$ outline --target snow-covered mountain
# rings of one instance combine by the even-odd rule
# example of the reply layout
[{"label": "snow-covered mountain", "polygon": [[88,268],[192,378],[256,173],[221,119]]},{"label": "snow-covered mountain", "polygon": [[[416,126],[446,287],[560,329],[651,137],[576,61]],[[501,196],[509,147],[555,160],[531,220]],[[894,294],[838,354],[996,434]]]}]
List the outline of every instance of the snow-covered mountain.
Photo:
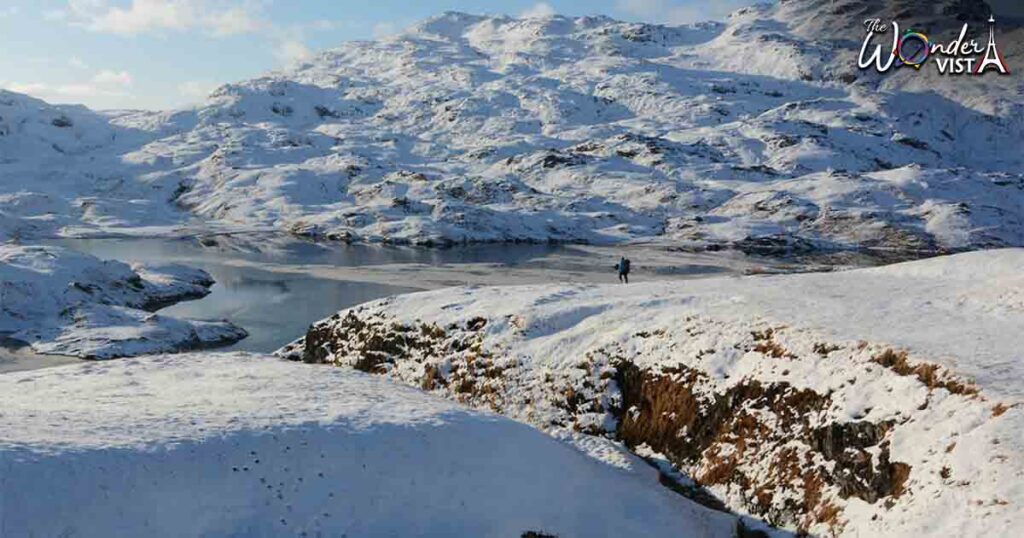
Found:
[{"label": "snow-covered mountain", "polygon": [[[170,225],[181,222],[182,214],[169,205],[163,193],[142,181],[137,170],[124,165],[122,156],[159,136],[159,127],[146,130],[118,126],[117,114],[104,114],[73,106],[55,106],[27,96],[0,90],[0,239],[53,235],[84,225],[93,230],[115,228],[140,230],[155,223]],[[160,124],[165,115],[146,113],[134,122],[144,126],[147,120]]]},{"label": "snow-covered mountain", "polygon": [[[80,110],[72,128],[54,120],[71,112],[7,94],[0,101],[4,228],[81,233],[180,225],[192,214],[220,226],[274,228],[341,239],[425,243],[472,241],[612,241],[658,237],[683,245],[874,247],[927,251],[1024,244],[1024,150],[1024,101],[1019,75],[943,79],[908,70],[886,78],[854,69],[865,15],[898,16],[951,32],[959,19],[978,20],[989,13],[983,1],[907,2],[898,14],[889,2],[793,0],[739,10],[727,22],[675,27],[620,22],[604,17],[519,19],[446,13],[384,40],[348,43],[292,70],[218,88],[202,107],[177,113],[97,115]],[[1021,61],[1020,26],[1004,25],[1004,53],[1012,66]]]},{"label": "snow-covered mountain", "polygon": [[[707,64],[711,68],[783,78],[853,84],[889,91],[933,92],[970,109],[993,115],[1019,119],[1024,111],[1020,75],[959,78],[941,75],[930,67],[922,70],[902,69],[879,76],[872,70],[862,71],[857,68],[858,53],[864,37],[866,20],[879,19],[883,26],[896,19],[904,30],[912,28],[927,34],[934,43],[947,43],[958,35],[964,22],[970,23],[972,32],[967,39],[977,38],[983,47],[987,41],[988,17],[993,14],[998,20],[999,48],[1011,66],[1019,66],[1024,52],[1024,28],[1021,20],[1004,17],[982,0],[782,0],[774,6],[756,6],[738,11],[731,19],[729,31],[723,33],[701,53],[716,57]],[[883,36],[891,40],[891,33]]]}]

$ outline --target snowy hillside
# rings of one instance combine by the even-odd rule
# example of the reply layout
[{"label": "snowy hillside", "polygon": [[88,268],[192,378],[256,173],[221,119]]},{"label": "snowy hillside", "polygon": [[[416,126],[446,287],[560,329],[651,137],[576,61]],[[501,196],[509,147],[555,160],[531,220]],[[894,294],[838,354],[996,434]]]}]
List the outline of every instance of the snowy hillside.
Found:
[{"label": "snowy hillside", "polygon": [[103,261],[88,255],[57,247],[28,247],[0,244],[0,333],[30,344],[36,352],[99,359],[186,350],[232,343],[246,337],[246,331],[227,322],[209,322],[178,319],[151,313],[161,307],[207,295],[214,281],[203,271],[175,265],[131,267],[121,262]]},{"label": "snowy hillside", "polygon": [[295,360],[331,363],[380,374],[477,407],[494,410],[561,436],[570,431],[619,440],[657,464],[700,500],[706,488],[729,507],[759,516],[774,524],[823,536],[1000,536],[1024,524],[1024,386],[1021,382],[1024,314],[1024,249],[965,254],[881,268],[836,273],[712,279],[613,286],[569,286],[468,288],[402,296],[345,311],[314,326],[305,338],[280,353]]},{"label": "snowy hillside", "polygon": [[[174,113],[117,115],[84,134],[53,125],[54,110],[4,94],[0,117],[34,114],[0,138],[6,162],[10,148],[34,144],[36,149],[0,166],[0,195],[6,202],[0,224],[6,231],[35,227],[37,233],[165,232],[197,215],[210,225],[238,228],[273,228],[346,240],[434,243],[469,241],[568,241],[607,242],[656,237],[689,246],[725,245],[746,248],[875,248],[921,251],[1024,245],[1024,111],[1020,76],[935,80],[909,72],[885,78],[849,72],[859,43],[864,13],[888,16],[891,2],[793,0],[739,11],[726,22],[674,27],[618,22],[604,17],[515,19],[450,13],[429,19],[390,39],[346,44],[292,70],[219,88],[201,108]],[[952,29],[958,16],[974,21],[985,8],[975,0],[910,3],[901,17]],[[104,147],[39,163],[46,142],[73,135],[82,150],[106,140]],[[1006,23],[1006,54],[1011,65],[1021,60],[1019,28]],[[98,119],[87,114],[74,128]]]},{"label": "snowy hillside", "polygon": [[[896,19],[902,27],[925,31],[934,42],[947,43],[958,35],[964,22],[969,23],[974,32],[979,32],[982,45],[987,41],[988,19],[991,14],[996,16],[999,48],[1009,65],[1020,66],[1024,60],[1024,30],[1019,19],[1008,18],[981,0],[787,0],[783,0],[774,5],[765,4],[742,9],[731,17],[729,30],[697,50],[693,56],[694,65],[745,73],[804,80],[825,80],[843,84],[853,84],[890,91],[932,92],[969,109],[1019,122],[1024,115],[1020,73],[1010,69],[1014,76],[987,76],[968,79],[945,76],[930,68],[921,70],[903,69],[880,76],[872,71],[860,71],[857,67],[858,54],[865,34],[864,21],[878,18],[886,25]],[[958,128],[969,124],[969,115],[953,119]]]},{"label": "snowy hillside", "polygon": [[[137,170],[124,166],[122,155],[159,136],[159,129],[148,131],[118,127],[114,117],[90,111],[82,107],[56,106],[22,95],[0,90],[0,239],[53,235],[83,225],[93,229],[133,229],[141,233],[167,230],[144,228],[152,225],[177,226],[183,219],[183,214],[168,203],[169,197],[159,189],[141,182]],[[164,114],[147,114],[135,121],[163,118]]]},{"label": "snowy hillside", "polygon": [[659,486],[654,472],[641,463],[630,471],[597,462],[527,426],[472,410],[352,371],[297,365],[262,356],[204,354],[127,360],[0,376],[0,470],[0,536],[136,536],[159,537],[210,536],[421,536],[425,537],[622,536],[733,538],[736,518],[701,508]]}]

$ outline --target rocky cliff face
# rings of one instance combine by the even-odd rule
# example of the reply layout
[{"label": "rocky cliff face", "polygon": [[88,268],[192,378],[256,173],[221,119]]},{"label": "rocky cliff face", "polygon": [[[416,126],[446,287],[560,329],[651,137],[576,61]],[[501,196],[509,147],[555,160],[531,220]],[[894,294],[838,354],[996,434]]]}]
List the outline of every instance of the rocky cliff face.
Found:
[{"label": "rocky cliff face", "polygon": [[[329,363],[387,376],[474,406],[500,412],[555,433],[564,429],[617,440],[658,466],[664,464],[662,482],[705,505],[752,514],[772,524],[815,535],[840,535],[864,530],[860,521],[851,526],[845,510],[854,500],[867,504],[875,520],[901,508],[912,477],[921,479],[934,471],[929,464],[896,460],[891,452],[892,439],[913,422],[937,420],[928,404],[933,390],[972,409],[975,388],[957,383],[953,393],[924,381],[904,380],[899,372],[874,367],[896,352],[874,346],[859,349],[817,341],[811,349],[787,348],[788,332],[771,328],[736,334],[712,320],[690,320],[680,332],[659,327],[613,345],[580,349],[572,366],[549,369],[514,351],[491,347],[487,337],[487,323],[503,323],[502,319],[475,318],[463,326],[401,323],[372,309],[361,309],[314,327],[288,357],[314,363]],[[701,336],[752,355],[775,372],[767,379],[752,375],[739,380],[718,377],[702,358],[718,351],[709,347],[694,357],[674,350],[684,345],[686,335],[710,332]],[[872,399],[863,403],[867,410],[853,420],[837,418],[835,409],[848,407],[851,393],[898,385],[907,401],[892,416],[866,418],[873,405],[886,405]],[[785,378],[799,379],[803,368],[851,369],[872,376],[864,381],[851,371],[848,388],[821,390]],[[659,365],[650,365],[650,356],[635,361],[638,347],[662,357]]]},{"label": "rocky cliff face", "polygon": [[[1019,281],[1009,260],[1020,260],[1020,251],[977,254],[849,273],[603,287],[599,286],[461,289],[400,297],[346,311],[313,326],[304,338],[279,353],[294,360],[331,364],[373,373],[533,424],[559,438],[590,437],[623,444],[661,470],[663,484],[705,504],[752,515],[793,532],[824,536],[986,536],[1019,524],[1023,497],[1017,483],[1024,464],[1015,453],[1023,414],[1012,344],[998,325],[1021,316],[1016,300]],[[977,281],[985,281],[994,299],[974,304],[964,299]]]}]

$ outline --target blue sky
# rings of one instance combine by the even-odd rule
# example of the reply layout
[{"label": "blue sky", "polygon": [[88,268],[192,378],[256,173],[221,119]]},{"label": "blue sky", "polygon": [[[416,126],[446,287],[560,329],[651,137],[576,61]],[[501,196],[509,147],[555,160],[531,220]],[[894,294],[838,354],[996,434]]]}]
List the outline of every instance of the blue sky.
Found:
[{"label": "blue sky", "polygon": [[419,20],[447,10],[513,15],[553,12],[569,15],[606,14],[620,19],[672,23],[722,18],[730,11],[753,0],[501,0],[109,0],[0,0],[0,87],[33,95],[55,103],[82,103],[95,108],[170,108],[198,101],[217,84],[245,79],[283,66],[317,50],[333,47],[344,41],[386,35]]}]

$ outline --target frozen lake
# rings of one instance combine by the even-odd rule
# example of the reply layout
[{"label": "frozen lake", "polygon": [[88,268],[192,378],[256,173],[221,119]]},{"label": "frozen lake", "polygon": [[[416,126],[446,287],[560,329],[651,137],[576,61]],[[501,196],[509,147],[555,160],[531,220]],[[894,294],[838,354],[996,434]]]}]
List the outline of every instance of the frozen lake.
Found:
[{"label": "frozen lake", "polygon": [[[310,324],[342,309],[387,296],[458,285],[504,285],[550,283],[616,283],[613,266],[622,254],[633,260],[633,281],[694,278],[807,269],[806,263],[787,263],[732,253],[680,253],[653,246],[603,247],[536,245],[478,245],[444,249],[435,249],[311,242],[284,235],[253,235],[249,234],[178,238],[66,239],[47,241],[104,258],[132,262],[177,262],[204,269],[217,280],[211,294],[203,299],[178,304],[160,311],[165,314],[200,319],[227,319],[249,331],[250,337],[226,349],[269,353],[303,335]],[[11,340],[0,341],[0,372],[67,364],[70,359],[35,355]]]}]

